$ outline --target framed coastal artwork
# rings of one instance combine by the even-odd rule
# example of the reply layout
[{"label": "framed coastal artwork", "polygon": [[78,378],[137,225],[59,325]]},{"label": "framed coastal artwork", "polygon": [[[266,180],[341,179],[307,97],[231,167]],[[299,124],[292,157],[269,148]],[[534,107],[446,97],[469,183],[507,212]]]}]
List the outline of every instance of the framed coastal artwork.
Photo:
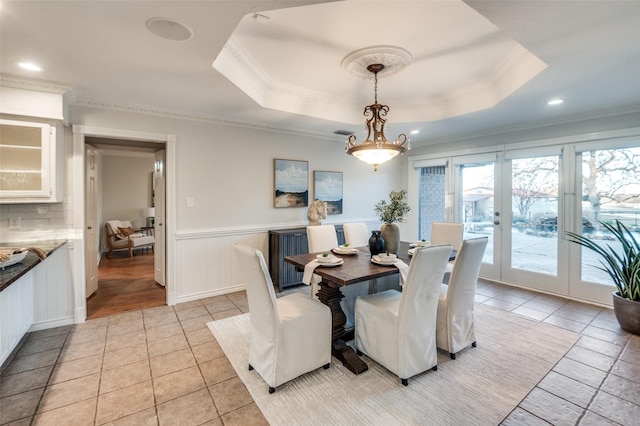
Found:
[{"label": "framed coastal artwork", "polygon": [[342,214],[343,210],[343,172],[323,171],[314,171],[314,199],[318,199],[325,202],[327,206],[327,214]]},{"label": "framed coastal artwork", "polygon": [[309,183],[308,162],[297,160],[274,159],[274,208],[299,207],[303,207],[308,206]]}]

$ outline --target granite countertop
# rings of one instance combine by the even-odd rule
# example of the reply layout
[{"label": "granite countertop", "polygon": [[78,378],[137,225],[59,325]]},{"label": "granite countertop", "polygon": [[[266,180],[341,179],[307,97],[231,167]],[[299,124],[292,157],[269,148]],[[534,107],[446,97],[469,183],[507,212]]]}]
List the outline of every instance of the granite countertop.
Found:
[{"label": "granite countertop", "polygon": [[[0,269],[0,291],[2,291],[37,265],[44,260],[34,253],[29,251],[25,258],[20,262]],[[8,243],[0,243],[0,248],[5,247],[19,247],[23,248],[34,247],[38,248],[45,252],[47,257],[56,250],[65,244],[68,240],[46,240],[44,241],[16,242]]]}]

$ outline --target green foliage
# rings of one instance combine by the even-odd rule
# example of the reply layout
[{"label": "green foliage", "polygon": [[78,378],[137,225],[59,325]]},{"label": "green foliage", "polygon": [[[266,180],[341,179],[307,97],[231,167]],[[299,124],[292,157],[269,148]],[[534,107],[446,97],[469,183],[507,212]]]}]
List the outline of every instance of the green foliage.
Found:
[{"label": "green foliage", "polygon": [[605,248],[594,242],[589,238],[582,235],[570,232],[566,232],[570,241],[578,244],[591,250],[601,256],[600,261],[603,267],[596,267],[607,273],[612,279],[617,288],[619,295],[624,298],[635,301],[640,301],[640,246],[629,229],[617,219],[614,224],[600,221],[601,225],[609,231],[622,246],[622,253],[616,251],[607,243]]},{"label": "green foliage", "polygon": [[400,191],[391,191],[390,196],[389,195],[390,201],[382,200],[375,205],[374,209],[381,222],[389,224],[403,221],[405,216],[410,210],[410,208],[407,202],[407,190],[402,190]]}]

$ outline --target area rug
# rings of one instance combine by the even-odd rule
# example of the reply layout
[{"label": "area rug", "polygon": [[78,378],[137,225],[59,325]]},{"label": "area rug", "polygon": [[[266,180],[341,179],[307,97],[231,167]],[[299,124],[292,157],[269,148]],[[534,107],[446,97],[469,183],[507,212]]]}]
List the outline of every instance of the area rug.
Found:
[{"label": "area rug", "polygon": [[277,388],[275,394],[269,394],[267,385],[255,371],[248,371],[249,329],[249,314],[214,321],[207,324],[236,371],[267,420],[272,426],[283,425],[498,425],[579,339],[578,334],[524,318],[504,311],[478,304],[476,308],[476,335],[478,347],[463,350],[454,361],[444,352],[438,354],[438,369],[410,378],[408,387],[402,386],[398,378],[369,358],[363,356],[370,370],[355,376],[333,357],[330,369],[320,369],[304,375]]}]

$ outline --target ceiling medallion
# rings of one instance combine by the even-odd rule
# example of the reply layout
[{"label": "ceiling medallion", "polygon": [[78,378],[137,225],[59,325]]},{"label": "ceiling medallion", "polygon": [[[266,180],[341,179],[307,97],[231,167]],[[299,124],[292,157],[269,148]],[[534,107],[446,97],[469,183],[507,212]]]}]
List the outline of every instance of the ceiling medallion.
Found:
[{"label": "ceiling medallion", "polygon": [[384,129],[386,125],[386,116],[389,110],[389,106],[379,104],[377,98],[377,77],[378,73],[385,69],[385,65],[378,63],[374,63],[367,66],[368,72],[372,73],[374,77],[374,104],[365,107],[364,114],[367,118],[365,124],[368,132],[367,139],[360,144],[356,144],[356,136],[352,133],[345,143],[345,151],[348,155],[352,155],[364,162],[373,165],[376,172],[378,165],[390,160],[400,154],[402,154],[411,148],[410,141],[405,134],[400,134],[397,139],[391,142],[387,140],[384,134]]},{"label": "ceiling medallion", "polygon": [[383,69],[379,71],[380,76],[388,75],[392,75],[400,71],[412,62],[413,58],[412,54],[404,48],[394,46],[384,45],[382,46],[374,46],[361,49],[352,52],[345,57],[341,62],[341,66],[348,74],[361,78],[369,79],[373,77],[371,73],[367,67],[372,64],[384,64]]}]

